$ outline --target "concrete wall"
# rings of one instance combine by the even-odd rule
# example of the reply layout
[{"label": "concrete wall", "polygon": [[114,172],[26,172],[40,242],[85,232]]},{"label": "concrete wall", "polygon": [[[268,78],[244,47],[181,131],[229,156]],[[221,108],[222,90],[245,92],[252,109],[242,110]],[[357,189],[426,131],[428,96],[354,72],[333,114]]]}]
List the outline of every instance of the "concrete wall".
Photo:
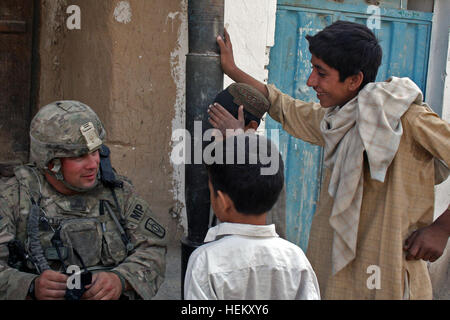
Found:
[{"label": "concrete wall", "polygon": [[[184,57],[183,50],[188,44],[180,34],[180,29],[187,29],[185,24],[186,8],[185,1],[175,0],[131,0],[127,1],[55,0],[41,0],[40,5],[39,57],[40,61],[39,76],[38,104],[42,106],[57,99],[76,99],[89,105],[101,116],[107,131],[107,144],[111,147],[113,164],[118,171],[132,179],[139,193],[148,201],[159,220],[168,227],[169,238],[173,241],[179,239],[183,229],[179,228],[180,198],[181,190],[174,177],[175,173],[169,161],[171,146],[171,134],[173,126],[181,126],[182,110],[184,106]],[[81,29],[69,30],[66,23],[71,14],[65,13],[69,5],[78,5],[81,13]]]}]

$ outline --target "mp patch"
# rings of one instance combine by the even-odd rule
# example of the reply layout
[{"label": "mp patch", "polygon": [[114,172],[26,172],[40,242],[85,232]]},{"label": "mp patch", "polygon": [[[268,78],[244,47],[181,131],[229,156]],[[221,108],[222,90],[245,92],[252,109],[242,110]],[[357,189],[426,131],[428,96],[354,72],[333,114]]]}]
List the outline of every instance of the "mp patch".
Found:
[{"label": "mp patch", "polygon": [[165,229],[160,225],[152,218],[148,218],[145,224],[145,229],[151,232],[160,238],[164,238],[165,234]]},{"label": "mp patch", "polygon": [[131,213],[130,217],[138,222],[141,220],[144,215],[144,210],[141,204],[138,203],[134,208],[132,214]]}]

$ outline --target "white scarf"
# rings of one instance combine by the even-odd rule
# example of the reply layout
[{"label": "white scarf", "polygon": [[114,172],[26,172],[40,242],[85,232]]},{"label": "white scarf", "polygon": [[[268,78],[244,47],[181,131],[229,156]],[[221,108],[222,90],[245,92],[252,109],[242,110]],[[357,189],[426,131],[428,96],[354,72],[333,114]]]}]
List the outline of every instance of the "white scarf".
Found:
[{"label": "white scarf", "polygon": [[343,106],[328,109],[321,123],[321,130],[325,139],[324,158],[324,165],[332,169],[328,192],[334,200],[331,216],[329,221],[334,231],[332,254],[332,270],[333,276],[355,258],[357,237],[363,190],[363,152],[366,151],[372,179],[384,182],[387,170],[397,152],[403,130],[402,129],[401,118],[412,103],[423,104],[423,95],[417,85],[408,78],[400,78],[392,77],[385,82],[370,83],[365,86],[356,97]]}]

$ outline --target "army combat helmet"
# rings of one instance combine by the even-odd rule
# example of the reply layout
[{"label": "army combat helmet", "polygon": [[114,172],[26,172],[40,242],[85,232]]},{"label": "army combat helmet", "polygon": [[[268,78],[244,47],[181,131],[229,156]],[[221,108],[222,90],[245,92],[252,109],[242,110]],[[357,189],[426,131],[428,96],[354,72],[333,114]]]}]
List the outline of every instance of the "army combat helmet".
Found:
[{"label": "army combat helmet", "polygon": [[[98,116],[89,106],[77,101],[58,101],[49,104],[40,109],[31,122],[30,129],[30,161],[35,164],[38,169],[46,171],[54,175],[59,180],[72,190],[80,192],[87,191],[70,185],[64,179],[61,169],[61,164],[58,158],[69,157],[77,157],[94,152],[100,148],[105,138],[106,134],[105,130]],[[54,167],[50,170],[48,167],[49,162],[53,160]]]}]

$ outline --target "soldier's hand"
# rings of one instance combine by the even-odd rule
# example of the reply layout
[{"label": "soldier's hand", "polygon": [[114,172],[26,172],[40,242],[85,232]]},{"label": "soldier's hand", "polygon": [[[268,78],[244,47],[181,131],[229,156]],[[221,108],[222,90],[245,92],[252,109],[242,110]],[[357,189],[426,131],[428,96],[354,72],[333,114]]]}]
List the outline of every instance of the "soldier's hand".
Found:
[{"label": "soldier's hand", "polygon": [[56,271],[50,270],[45,270],[40,276],[36,278],[35,283],[35,293],[36,299],[41,300],[63,300],[67,287],[67,282],[68,276]]},{"label": "soldier's hand", "polygon": [[122,285],[120,279],[116,274],[109,272],[100,272],[94,274],[92,280],[92,284],[85,287],[89,289],[83,294],[82,299],[93,300],[118,300],[122,292]]}]

